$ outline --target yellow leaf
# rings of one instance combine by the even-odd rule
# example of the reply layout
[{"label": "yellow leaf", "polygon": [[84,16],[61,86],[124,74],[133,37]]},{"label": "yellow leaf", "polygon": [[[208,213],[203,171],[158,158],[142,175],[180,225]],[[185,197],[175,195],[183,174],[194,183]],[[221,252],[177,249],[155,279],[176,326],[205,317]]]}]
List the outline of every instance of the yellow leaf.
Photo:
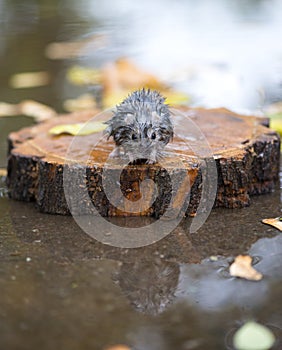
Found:
[{"label": "yellow leaf", "polygon": [[281,231],[282,231],[282,218],[280,217],[276,217],[278,218],[271,218],[262,220],[263,223],[266,224],[270,225],[276,228]]},{"label": "yellow leaf", "polygon": [[281,135],[282,135],[282,117],[280,118],[271,118],[270,121],[270,128],[276,131]]},{"label": "yellow leaf", "polygon": [[102,102],[103,107],[105,108],[109,108],[121,103],[128,95],[131,92],[129,91],[124,91],[120,92],[112,93],[108,94],[104,94]]},{"label": "yellow leaf", "polygon": [[75,136],[81,136],[99,132],[103,131],[107,126],[103,122],[99,121],[95,121],[95,122],[84,123],[68,124],[56,125],[58,126],[53,127],[49,130],[49,134],[56,135],[65,134],[69,134]]},{"label": "yellow leaf", "polygon": [[[102,101],[102,103],[103,107],[108,108],[109,108],[121,103],[128,95],[134,91],[135,90],[121,90],[121,91],[104,94]],[[166,103],[172,106],[179,105],[186,105],[189,101],[189,97],[183,93],[179,92],[171,91],[164,91],[160,90],[161,94],[166,97]]]},{"label": "yellow leaf", "polygon": [[0,177],[3,177],[7,175],[7,170],[3,168],[0,168]]},{"label": "yellow leaf", "polygon": [[72,66],[68,71],[66,76],[69,82],[75,85],[99,84],[101,80],[101,72],[96,69],[78,66]]},{"label": "yellow leaf", "polygon": [[168,103],[170,105],[183,105],[187,104],[190,100],[189,96],[188,96],[185,94],[180,92],[170,91],[166,93],[165,92],[163,93],[166,98],[166,103]]},{"label": "yellow leaf", "polygon": [[15,74],[10,78],[10,86],[13,88],[30,88],[39,86],[43,86],[49,84],[50,80],[50,78],[48,72],[42,71],[38,72],[27,72]]}]

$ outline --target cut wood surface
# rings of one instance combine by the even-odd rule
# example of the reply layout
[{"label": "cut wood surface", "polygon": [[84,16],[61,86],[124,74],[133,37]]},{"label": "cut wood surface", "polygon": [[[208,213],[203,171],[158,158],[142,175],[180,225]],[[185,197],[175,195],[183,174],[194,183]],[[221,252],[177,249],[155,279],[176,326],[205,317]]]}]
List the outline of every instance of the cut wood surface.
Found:
[{"label": "cut wood surface", "polygon": [[[190,138],[185,129],[185,113],[198,126],[206,138],[216,163],[217,173],[217,193],[214,206],[230,208],[239,208],[249,205],[251,195],[267,193],[273,190],[275,183],[278,179],[280,150],[280,139],[277,133],[262,125],[265,120],[257,117],[239,115],[225,109],[194,109],[188,108],[183,110],[177,121],[178,125],[183,125],[183,135],[176,134],[172,143],[167,145],[163,161],[159,164],[147,165],[149,164],[129,165],[123,170],[120,180],[121,191],[127,199],[123,207],[117,207],[107,198],[102,185],[103,167],[115,145],[111,139],[107,141],[102,132],[76,137],[76,144],[69,153],[69,148],[75,137],[65,134],[54,136],[49,133],[52,127],[63,124],[84,123],[95,116],[94,120],[108,120],[112,113],[101,114],[94,110],[63,115],[13,133],[9,134],[9,150],[7,183],[10,197],[17,200],[34,201],[42,212],[69,215],[70,211],[64,194],[63,175],[65,170],[85,174],[77,178],[76,188],[86,188],[84,197],[75,198],[76,205],[72,207],[72,214],[88,214],[97,211],[104,216],[130,216],[135,215],[158,216],[163,215],[172,197],[172,189],[167,169],[174,169],[175,179],[182,179],[183,170],[188,173],[191,188],[189,205],[185,210],[187,215],[196,213],[201,196],[201,183],[202,179],[199,158],[194,150],[202,147],[203,140]],[[149,208],[141,208],[136,214],[128,211],[127,206],[140,198],[140,185],[144,179],[151,179],[157,184],[158,195]],[[181,196],[190,186],[180,180],[173,202],[174,209],[182,205]],[[89,197],[92,202],[89,206]]]}]

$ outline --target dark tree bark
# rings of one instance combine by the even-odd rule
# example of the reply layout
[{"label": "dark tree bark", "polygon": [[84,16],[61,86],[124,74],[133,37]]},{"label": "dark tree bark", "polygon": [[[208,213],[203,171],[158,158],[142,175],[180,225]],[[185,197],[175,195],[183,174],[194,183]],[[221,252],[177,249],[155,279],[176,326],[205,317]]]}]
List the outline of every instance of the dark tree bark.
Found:
[{"label": "dark tree bark", "polygon": [[[70,211],[65,197],[63,183],[63,173],[68,170],[72,187],[82,190],[73,192],[71,213],[80,214],[95,213],[94,206],[102,216],[130,216],[134,215],[159,216],[164,214],[168,208],[177,211],[179,206],[183,206],[183,195],[191,186],[189,206],[185,210],[187,215],[195,213],[199,204],[201,196],[202,172],[199,159],[195,153],[195,148],[201,148],[203,141],[187,137],[183,116],[177,121],[178,125],[183,125],[183,136],[176,134],[172,143],[166,147],[167,152],[161,165],[153,164],[128,165],[121,174],[120,183],[121,191],[129,201],[118,208],[111,203],[104,192],[102,181],[104,163],[114,147],[113,141],[104,139],[97,145],[98,140],[102,138],[102,132],[84,136],[78,136],[79,145],[70,155],[66,153],[73,139],[72,135],[51,136],[49,131],[53,126],[63,124],[82,123],[89,120],[97,111],[77,113],[61,116],[31,127],[9,134],[9,147],[7,183],[10,197],[17,200],[28,201],[35,201],[41,212],[68,215]],[[280,139],[277,133],[264,126],[265,119],[235,114],[225,109],[183,109],[201,130],[210,145],[217,167],[217,193],[214,206],[230,208],[239,208],[249,205],[251,195],[267,193],[273,190],[279,174]],[[158,195],[150,207],[142,209],[135,213],[130,213],[127,206],[140,198],[140,183],[147,178],[153,180],[158,187]],[[167,169],[171,169],[177,185],[173,190]],[[182,176],[184,172],[188,172],[190,184],[185,183]],[[188,145],[192,144],[193,148],[185,147],[184,138]],[[76,160],[75,164],[69,162],[69,158]],[[178,157],[182,162],[179,167]],[[112,193],[113,198],[119,193]],[[112,173],[117,170],[113,166]]]}]

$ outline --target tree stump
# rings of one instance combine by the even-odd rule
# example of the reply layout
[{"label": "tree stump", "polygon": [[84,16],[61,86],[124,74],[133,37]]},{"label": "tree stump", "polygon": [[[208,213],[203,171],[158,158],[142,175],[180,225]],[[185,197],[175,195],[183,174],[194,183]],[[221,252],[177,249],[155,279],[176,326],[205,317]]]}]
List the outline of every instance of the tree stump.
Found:
[{"label": "tree stump", "polygon": [[[190,191],[190,200],[185,209],[185,215],[196,213],[201,197],[202,172],[199,158],[195,156],[195,152],[183,142],[183,136],[189,145],[191,143],[201,148],[202,141],[176,134],[172,143],[168,144],[162,164],[136,164],[125,166],[120,178],[120,189],[127,200],[122,207],[114,205],[108,198],[103,188],[103,166],[114,146],[113,141],[105,138],[95,147],[96,142],[102,138],[102,132],[83,136],[76,136],[79,140],[79,147],[66,155],[74,136],[63,134],[55,137],[48,132],[55,125],[88,122],[99,111],[86,111],[56,117],[40,124],[9,134],[9,149],[7,182],[10,198],[27,202],[35,201],[41,212],[68,215],[70,211],[64,194],[63,175],[66,170],[73,173],[82,173],[73,186],[84,189],[84,195],[74,199],[76,204],[71,209],[72,214],[89,214],[97,211],[103,216],[160,216],[165,212],[171,200],[173,191],[167,168],[172,169],[178,186],[174,191],[174,209],[184,204],[178,198],[180,194]],[[262,124],[265,119],[249,116],[242,116],[225,109],[198,109],[186,108],[181,110],[199,127],[210,146],[217,169],[217,189],[214,207],[239,208],[250,205],[250,195],[267,193],[273,190],[279,174],[280,140],[278,134]],[[140,185],[144,179],[152,179],[157,186],[158,194],[150,206],[131,213],[127,206],[141,198]],[[183,182],[183,171],[189,174],[189,184]],[[182,114],[178,119],[178,125],[185,125]],[[74,159],[73,166],[66,160],[66,156]],[[177,158],[181,159],[183,166],[179,166]]]}]

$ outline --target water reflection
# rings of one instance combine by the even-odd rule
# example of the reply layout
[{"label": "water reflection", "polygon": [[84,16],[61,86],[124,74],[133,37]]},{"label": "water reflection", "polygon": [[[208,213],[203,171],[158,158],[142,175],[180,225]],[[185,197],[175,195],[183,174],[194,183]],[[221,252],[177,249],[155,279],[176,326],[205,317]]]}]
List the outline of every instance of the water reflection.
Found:
[{"label": "water reflection", "polygon": [[[133,2],[127,0],[109,1],[93,1],[85,0],[81,2],[61,0],[44,2],[31,0],[23,2],[2,0],[1,5],[0,20],[3,25],[0,48],[7,69],[0,73],[5,76],[8,72],[41,69],[43,65],[55,73],[54,79],[56,83],[49,89],[54,92],[52,101],[41,94],[41,100],[45,101],[49,100],[53,106],[58,105],[57,100],[71,97],[78,92],[67,84],[62,74],[66,66],[75,62],[67,60],[62,64],[53,64],[44,57],[45,48],[51,41],[83,40],[102,32],[108,39],[107,44],[100,49],[92,45],[91,40],[83,49],[77,63],[94,67],[124,56],[130,57],[138,64],[159,76],[162,80],[191,95],[193,104],[208,106],[223,106],[238,110],[247,109],[253,110],[258,109],[271,102],[281,98],[281,81],[282,75],[280,35],[282,24],[282,6],[280,1],[212,1],[202,0],[197,2],[180,0],[172,2],[168,0]],[[37,91],[32,91],[34,97],[40,97]],[[27,92],[18,92],[18,98]]]},{"label": "water reflection", "polygon": [[114,279],[121,289],[123,293],[129,300],[136,310],[140,312],[152,315],[156,315],[162,312],[172,303],[175,298],[175,292],[177,287],[179,275],[179,268],[178,264],[160,260],[154,260],[142,260],[129,263],[123,263],[119,272],[114,275]]},{"label": "water reflection", "polygon": [[[261,237],[273,237],[273,230],[260,223],[262,212],[267,216],[274,211],[274,207],[279,207],[279,194],[258,198],[251,208],[247,208],[243,210],[229,211],[224,210],[224,221],[220,221],[223,210],[214,210],[205,225],[196,234],[189,234],[190,219],[186,219],[166,238],[153,245],[135,249],[124,249],[108,246],[92,239],[76,226],[71,217],[52,216],[41,214],[33,208],[32,204],[9,201],[11,223],[12,227],[25,251],[29,245],[29,256],[33,259],[53,259],[60,262],[77,262],[95,259],[103,260],[106,267],[109,261],[115,261],[119,263],[113,273],[112,280],[118,285],[122,294],[137,311],[151,315],[156,315],[163,312],[176,302],[185,301],[197,308],[205,310],[212,309],[222,309],[232,304],[237,306],[241,303],[256,306],[259,299],[261,303],[271,290],[268,279],[260,281],[260,294],[256,290],[257,286],[253,283],[245,290],[245,281],[237,281],[228,275],[229,258],[251,249],[251,255],[262,257],[255,268],[276,278],[282,278],[281,274],[270,270],[270,266],[281,266],[282,261],[278,259],[281,249],[279,239],[257,240]],[[128,225],[144,225],[149,218],[130,218]],[[218,262],[209,261],[209,256],[218,256]],[[118,224],[125,225],[126,218],[122,218]],[[273,260],[268,256],[268,251],[272,251]],[[231,223],[227,229],[226,222]],[[234,293],[234,287],[238,293]],[[222,274],[223,269],[227,272]]]},{"label": "water reflection", "polygon": [[[192,1],[179,1],[175,2],[159,0],[153,3],[148,1],[136,3],[122,0],[114,3],[106,0],[99,8],[96,1],[86,1],[85,6],[77,9],[84,17],[97,19],[114,39],[111,46],[111,50],[116,49],[116,59],[119,55],[122,47],[122,55],[132,56],[141,64],[157,74],[163,79],[172,82],[193,96],[194,103],[212,107],[223,106],[235,109],[257,109],[281,95],[281,48],[279,44],[282,19],[281,3],[277,1],[226,2],[221,0],[211,2],[203,0],[196,3]],[[89,60],[95,60],[95,53],[88,52]]]}]

